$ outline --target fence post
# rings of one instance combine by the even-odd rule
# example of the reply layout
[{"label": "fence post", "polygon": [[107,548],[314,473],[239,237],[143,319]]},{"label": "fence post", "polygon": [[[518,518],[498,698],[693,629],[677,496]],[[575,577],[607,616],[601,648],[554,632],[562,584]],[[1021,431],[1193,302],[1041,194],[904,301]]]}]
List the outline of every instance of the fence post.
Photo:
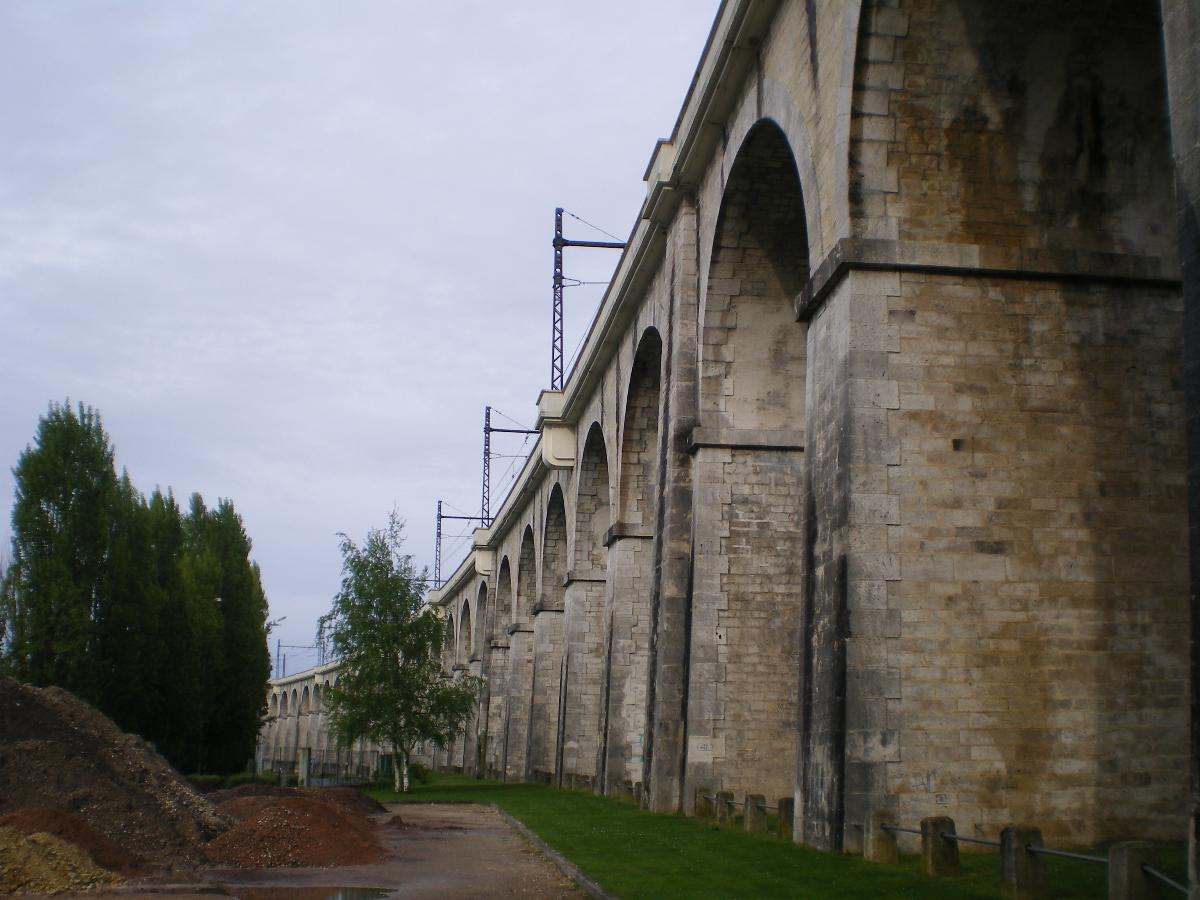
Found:
[{"label": "fence post", "polygon": [[1027,846],[1043,847],[1043,839],[1039,829],[1024,827],[1007,827],[1002,830],[1000,838],[1001,894],[1005,900],[1040,900],[1048,895],[1044,861],[1041,855],[1029,852]]},{"label": "fence post", "polygon": [[778,819],[777,826],[779,837],[789,841],[793,840],[794,816],[794,797],[784,797],[777,800],[778,810]]},{"label": "fence post", "polygon": [[721,791],[716,794],[716,814],[718,823],[723,824],[732,824],[735,818],[734,805],[734,796],[732,792],[726,791]]},{"label": "fence post", "polygon": [[744,827],[745,831],[762,832],[767,831],[767,813],[765,807],[765,795],[755,794],[747,794],[745,799],[744,816]]},{"label": "fence post", "polygon": [[711,788],[705,786],[695,788],[694,795],[694,813],[697,818],[708,819],[713,819],[715,815],[714,805],[711,799]]},{"label": "fence post", "polygon": [[955,824],[951,818],[943,816],[923,818],[920,823],[922,850],[922,870],[926,875],[936,876],[958,874],[960,870],[958,845],[956,841],[943,839],[942,834],[955,834]]},{"label": "fence post", "polygon": [[898,848],[894,834],[881,827],[889,820],[889,814],[883,810],[873,810],[867,814],[863,827],[863,855],[865,860],[876,863],[888,865],[895,865],[899,863]]},{"label": "fence post", "polygon": [[1110,848],[1108,856],[1108,897],[1112,900],[1151,900],[1158,894],[1150,878],[1142,869],[1143,864],[1152,863],[1151,854],[1153,844],[1143,841],[1129,841],[1115,844]]}]

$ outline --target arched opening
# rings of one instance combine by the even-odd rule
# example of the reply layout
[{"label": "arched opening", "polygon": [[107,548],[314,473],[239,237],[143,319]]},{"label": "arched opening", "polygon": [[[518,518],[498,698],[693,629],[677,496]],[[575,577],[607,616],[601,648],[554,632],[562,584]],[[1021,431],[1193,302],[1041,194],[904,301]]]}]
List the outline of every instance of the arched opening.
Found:
[{"label": "arched opening", "polygon": [[634,783],[642,780],[642,750],[644,746],[649,652],[649,628],[654,575],[653,542],[657,521],[660,447],[659,432],[662,343],[657,330],[647,329],[641,338],[631,366],[621,432],[619,520],[610,532],[606,587],[605,650],[606,665],[601,700],[601,742],[597,767],[603,790],[610,794],[632,789]]},{"label": "arched opening", "polygon": [[502,558],[497,577],[496,604],[494,619],[495,623],[493,631],[494,636],[500,636],[513,621],[513,612],[515,600],[509,560],[507,555]]},{"label": "arched opening", "polygon": [[553,488],[547,508],[543,538],[542,571],[542,588],[540,607],[544,609],[561,609],[563,584],[567,571],[567,545],[565,505],[561,486],[556,484]]},{"label": "arched opening", "polygon": [[270,700],[269,715],[273,718],[277,717],[279,713],[279,698],[277,694],[272,694]]},{"label": "arched opening", "polygon": [[448,613],[446,619],[446,629],[444,637],[444,651],[445,663],[448,668],[456,662],[456,657],[455,653],[456,647],[456,625],[453,613]]},{"label": "arched opening", "polygon": [[604,681],[605,579],[608,563],[607,538],[611,524],[608,455],[601,426],[594,422],[589,429],[577,469],[575,489],[575,518],[573,571],[565,592],[562,739],[561,776],[581,786],[593,786],[595,777],[599,742],[600,694],[595,688]]},{"label": "arched opening", "polygon": [[280,695],[280,703],[279,708],[281,717],[285,717],[289,714],[288,709],[288,696],[286,691]]},{"label": "arched opening", "polygon": [[795,322],[793,300],[807,281],[809,265],[805,211],[797,167],[785,134],[773,121],[763,119],[751,129],[738,149],[725,186],[713,236],[702,310],[700,411],[693,460],[693,627],[688,691],[689,739],[721,751],[688,754],[687,782],[744,795],[790,796],[795,791],[800,630],[803,613],[805,399],[807,378],[807,325]]},{"label": "arched opening", "polygon": [[653,527],[657,505],[658,435],[662,343],[657,331],[651,329],[645,333],[636,353],[631,373],[622,431],[620,516],[622,524],[640,532]]},{"label": "arched opening", "polygon": [[535,652],[531,718],[531,754],[529,769],[534,780],[545,783],[555,783],[559,769],[562,653],[563,639],[562,623],[564,582],[567,574],[567,542],[565,506],[561,485],[554,484],[546,509],[542,542],[541,591],[533,623]]},{"label": "arched opening", "polygon": [[457,659],[464,664],[468,662],[473,653],[472,630],[472,619],[469,600],[464,600],[460,615]]},{"label": "arched opening", "polygon": [[536,603],[537,577],[533,528],[527,525],[523,532],[518,558],[517,587],[514,609],[514,621],[509,640],[508,667],[503,764],[506,780],[527,780],[530,776],[529,768],[531,732],[530,721],[533,699],[534,634],[529,619]]},{"label": "arched opening", "polygon": [[793,301],[807,280],[809,270],[807,233],[798,172],[785,136],[775,123],[765,120],[754,127],[744,141],[726,184],[714,237],[704,305],[701,368],[701,426],[712,429],[785,431],[803,429],[806,374],[806,326],[796,324]]},{"label": "arched opening", "polygon": [[492,619],[494,623],[490,640],[486,690],[488,702],[486,732],[486,744],[484,749],[485,771],[488,777],[503,779],[506,774],[508,689],[510,647],[507,629],[512,622],[512,611],[514,603],[513,586],[509,558],[506,554],[501,560],[498,571]]},{"label": "arched opening", "polygon": [[602,430],[599,423],[593,423],[589,430],[578,468],[576,500],[574,569],[583,574],[603,573],[606,569],[608,549],[605,543],[611,523],[610,508],[608,459]]},{"label": "arched opening", "polygon": [[303,715],[308,715],[310,712],[310,690],[306,685],[301,695],[300,714]]},{"label": "arched opening", "polygon": [[514,619],[523,619],[530,615],[536,602],[536,590],[537,580],[535,547],[532,527],[527,526],[523,534],[518,560],[517,589]]},{"label": "arched opening", "polygon": [[488,587],[486,582],[479,585],[476,598],[476,622],[475,629],[480,638],[468,644],[468,655],[482,655],[486,649],[485,642],[487,637],[488,607]]}]

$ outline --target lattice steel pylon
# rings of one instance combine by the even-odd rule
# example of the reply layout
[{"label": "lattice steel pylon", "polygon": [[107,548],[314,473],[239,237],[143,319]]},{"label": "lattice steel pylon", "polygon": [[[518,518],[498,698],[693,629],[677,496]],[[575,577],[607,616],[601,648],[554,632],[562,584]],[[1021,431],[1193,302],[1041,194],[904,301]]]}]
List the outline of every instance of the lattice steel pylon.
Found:
[{"label": "lattice steel pylon", "polygon": [[583,247],[613,249],[625,249],[626,243],[617,241],[581,241],[565,239],[562,233],[562,220],[564,209],[555,208],[555,232],[553,241],[554,255],[552,321],[551,380],[550,390],[562,391],[564,374],[563,319],[563,248],[568,247]]}]

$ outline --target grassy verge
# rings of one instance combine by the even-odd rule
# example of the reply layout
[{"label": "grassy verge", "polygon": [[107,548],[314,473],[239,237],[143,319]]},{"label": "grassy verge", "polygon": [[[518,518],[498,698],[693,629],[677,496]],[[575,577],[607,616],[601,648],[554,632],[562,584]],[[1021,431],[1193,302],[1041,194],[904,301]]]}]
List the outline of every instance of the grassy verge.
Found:
[{"label": "grassy verge", "polygon": [[[534,785],[503,784],[437,773],[405,797],[386,790],[371,790],[371,795],[383,802],[450,802],[495,803],[520,820],[610,892],[624,899],[658,898],[796,897],[801,898],[998,898],[998,857],[994,854],[963,854],[964,874],[937,880],[921,875],[914,857],[895,867],[880,867],[855,858],[817,852],[779,839],[772,834],[751,834],[679,816],[647,813],[626,802]],[[1106,897],[1106,866],[1053,858],[1047,862],[1053,896],[1065,900]]]}]

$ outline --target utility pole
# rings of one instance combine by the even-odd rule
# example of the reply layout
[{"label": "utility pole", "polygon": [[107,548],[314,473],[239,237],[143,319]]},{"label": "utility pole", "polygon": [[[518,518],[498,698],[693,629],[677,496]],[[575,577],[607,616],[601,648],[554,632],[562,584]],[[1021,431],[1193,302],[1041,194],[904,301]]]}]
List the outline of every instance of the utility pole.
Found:
[{"label": "utility pole", "polygon": [[442,520],[480,521],[480,517],[474,516],[454,515],[444,514],[442,510],[443,501],[439,500],[437,507],[437,517],[435,539],[434,589],[442,587],[441,569],[442,547]]},{"label": "utility pole", "polygon": [[481,510],[481,521],[482,527],[490,527],[492,520],[490,512],[490,472],[491,450],[491,436],[492,432],[530,435],[540,433],[535,429],[505,428],[491,426],[491,406],[485,406],[483,452],[483,460]]},{"label": "utility pole", "polygon": [[563,266],[563,249],[567,247],[581,247],[611,249],[625,249],[626,243],[617,241],[582,241],[563,238],[562,227],[563,208],[555,208],[555,217],[553,289],[552,324],[551,390],[563,390],[563,289],[564,285]]}]

